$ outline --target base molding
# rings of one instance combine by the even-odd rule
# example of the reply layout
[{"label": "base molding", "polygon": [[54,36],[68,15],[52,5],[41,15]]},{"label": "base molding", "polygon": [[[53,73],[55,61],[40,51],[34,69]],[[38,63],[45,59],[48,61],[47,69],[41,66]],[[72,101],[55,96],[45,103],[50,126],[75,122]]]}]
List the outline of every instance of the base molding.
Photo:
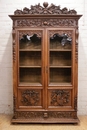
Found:
[{"label": "base molding", "polygon": [[75,111],[71,112],[65,111],[61,112],[57,111],[16,111],[14,114],[14,115],[11,122],[14,123],[79,123],[79,119],[77,117],[77,112]]}]

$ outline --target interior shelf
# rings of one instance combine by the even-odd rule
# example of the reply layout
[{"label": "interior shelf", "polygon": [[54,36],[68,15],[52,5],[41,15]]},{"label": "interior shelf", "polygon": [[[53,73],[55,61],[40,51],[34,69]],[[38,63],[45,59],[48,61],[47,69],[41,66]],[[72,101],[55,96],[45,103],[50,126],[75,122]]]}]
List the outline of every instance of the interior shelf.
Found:
[{"label": "interior shelf", "polygon": [[41,66],[18,66],[21,68],[41,68]]},{"label": "interior shelf", "polygon": [[73,66],[50,66],[50,68],[71,68]]},{"label": "interior shelf", "polygon": [[27,67],[25,66],[30,67],[28,66],[33,67],[33,66],[38,67],[39,66],[40,68],[41,64],[41,52],[37,51],[38,52],[33,51],[35,52],[28,51],[24,51],[26,52],[21,51],[19,54],[20,56],[19,60],[20,58],[19,62],[19,66],[23,66]]},{"label": "interior shelf", "polygon": [[19,86],[42,86],[42,84],[38,82],[31,82],[33,83],[25,82],[19,82]]},{"label": "interior shelf", "polygon": [[58,52],[57,51],[55,52],[56,51],[51,51],[49,55],[50,55],[50,59],[49,57],[50,62],[50,66],[60,66],[58,67],[63,66],[71,66],[71,59],[72,55],[71,57],[71,51],[65,52],[67,51],[61,52],[62,51]]},{"label": "interior shelf", "polygon": [[35,52],[40,51],[41,51],[41,49],[19,49],[19,51],[37,51]]},{"label": "interior shelf", "polygon": [[73,50],[69,49],[51,49],[48,51],[58,51],[56,52],[64,51],[65,52],[70,51],[71,52]]},{"label": "interior shelf", "polygon": [[50,74],[49,83],[70,83],[71,81],[71,68],[50,68],[50,72],[49,76]]},{"label": "interior shelf", "polygon": [[27,83],[36,83],[36,82],[41,84],[41,68],[20,68],[19,72],[20,70],[19,81],[19,82],[24,83],[24,82]]}]

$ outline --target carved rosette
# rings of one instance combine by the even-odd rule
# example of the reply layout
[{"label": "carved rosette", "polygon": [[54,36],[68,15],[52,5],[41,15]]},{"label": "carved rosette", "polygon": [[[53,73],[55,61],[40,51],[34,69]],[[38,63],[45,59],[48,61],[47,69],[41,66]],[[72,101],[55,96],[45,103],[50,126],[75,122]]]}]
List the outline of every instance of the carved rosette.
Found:
[{"label": "carved rosette", "polygon": [[70,91],[68,90],[55,90],[51,92],[51,105],[58,106],[63,106],[69,103],[70,99]]},{"label": "carved rosette", "polygon": [[16,20],[16,26],[19,27],[77,27],[77,20],[75,19],[66,19],[68,18],[64,19],[64,17],[62,20],[61,18],[57,19],[59,18],[55,19],[57,18],[52,19],[48,18],[50,19],[41,19],[37,18],[39,19],[35,18],[37,19],[26,19]]},{"label": "carved rosette", "polygon": [[35,90],[26,90],[22,92],[22,100],[21,101],[24,106],[34,106],[38,105],[39,99],[40,101],[39,92]]},{"label": "carved rosette", "polygon": [[75,51],[75,62],[78,63],[78,36],[79,32],[78,34],[78,29],[76,29],[76,38]]},{"label": "carved rosette", "polygon": [[41,37],[42,35],[42,31],[38,30],[26,30],[28,31],[24,30],[26,31],[20,31],[19,34],[19,39],[20,39],[24,36],[22,35],[27,35],[28,33],[29,37],[31,35],[37,34],[38,37]]},{"label": "carved rosette", "polygon": [[16,48],[15,37],[15,31],[14,29],[12,33],[13,39],[13,62],[15,62],[16,58],[16,50],[15,46]]},{"label": "carved rosette", "polygon": [[77,13],[74,9],[70,10],[68,10],[65,6],[62,10],[60,7],[61,6],[56,6],[52,3],[49,7],[48,4],[47,2],[44,2],[42,7],[40,4],[40,3],[34,6],[32,4],[30,9],[26,7],[22,10],[17,9],[14,13],[15,15],[28,14],[45,14],[43,15],[48,14],[56,14],[60,15],[61,14],[66,14],[64,15],[68,14],[72,15],[76,15]]}]

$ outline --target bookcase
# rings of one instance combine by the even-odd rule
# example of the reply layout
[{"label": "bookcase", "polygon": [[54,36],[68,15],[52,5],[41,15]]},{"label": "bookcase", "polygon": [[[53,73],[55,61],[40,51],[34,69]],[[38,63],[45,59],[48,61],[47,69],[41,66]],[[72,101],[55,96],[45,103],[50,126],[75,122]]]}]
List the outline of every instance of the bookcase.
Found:
[{"label": "bookcase", "polygon": [[44,2],[42,7],[40,4],[33,6],[33,4],[29,10],[26,6],[23,10],[16,10],[13,15],[9,15],[13,22],[13,30],[12,34],[13,38],[13,92],[14,110],[14,114],[11,122],[14,123],[78,123],[77,110],[78,85],[78,21],[81,16],[76,14],[78,13],[74,10],[69,10],[65,7],[61,10],[60,6],[56,6],[52,3],[49,7],[47,2]]}]

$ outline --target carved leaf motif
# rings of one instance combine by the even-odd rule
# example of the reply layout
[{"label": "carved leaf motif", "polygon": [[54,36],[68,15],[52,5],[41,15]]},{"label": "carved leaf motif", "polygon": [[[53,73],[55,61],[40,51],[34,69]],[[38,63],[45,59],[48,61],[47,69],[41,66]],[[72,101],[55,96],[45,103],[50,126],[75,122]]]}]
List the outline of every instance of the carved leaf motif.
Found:
[{"label": "carved leaf motif", "polygon": [[[30,111],[24,111],[18,112],[19,111],[15,112],[15,114],[14,119],[16,115],[16,118],[27,119],[32,119],[30,120],[34,119],[38,119],[38,117],[40,121],[41,117],[43,120],[45,111],[42,112],[42,111],[37,112],[33,111],[28,112]],[[57,111],[59,112],[50,111],[52,112],[48,111],[50,112],[46,112],[48,116],[45,118],[50,118],[48,119],[53,118],[53,119],[56,118],[75,118],[76,120],[77,116],[77,113],[75,112],[63,112]]]},{"label": "carved leaf motif", "polygon": [[15,21],[17,22],[17,25],[15,26],[22,27],[29,27],[27,26],[32,27],[62,27],[60,26],[65,27],[69,27],[73,26],[76,27],[77,25],[77,20],[75,19],[55,19],[57,18],[51,19],[41,19],[37,18],[39,19],[24,19]]},{"label": "carved leaf motif", "polygon": [[69,103],[70,94],[68,90],[54,90],[53,92],[52,90],[51,97],[51,105],[60,106],[62,106],[68,103]]},{"label": "carved leaf motif", "polygon": [[41,37],[42,36],[42,32],[41,31],[33,30],[30,30],[26,31],[20,31],[19,34],[19,39],[20,39],[24,36],[22,35],[27,35],[28,33],[29,37],[31,35],[37,34],[38,37]]},{"label": "carved leaf motif", "polygon": [[32,4],[30,9],[29,10],[26,6],[23,10],[22,12],[22,10],[18,10],[18,8],[14,13],[15,15],[28,14],[69,14],[74,15],[72,14],[76,15],[78,13],[74,10],[69,10],[65,7],[66,8],[61,9],[59,5],[57,6],[53,4],[52,3],[49,7],[47,2],[44,2],[42,7],[40,4],[40,3],[34,6]]},{"label": "carved leaf motif", "polygon": [[23,105],[28,106],[33,106],[38,104],[39,100],[39,92],[38,92],[35,90],[26,90],[22,92],[22,98],[21,103],[22,101]]}]

